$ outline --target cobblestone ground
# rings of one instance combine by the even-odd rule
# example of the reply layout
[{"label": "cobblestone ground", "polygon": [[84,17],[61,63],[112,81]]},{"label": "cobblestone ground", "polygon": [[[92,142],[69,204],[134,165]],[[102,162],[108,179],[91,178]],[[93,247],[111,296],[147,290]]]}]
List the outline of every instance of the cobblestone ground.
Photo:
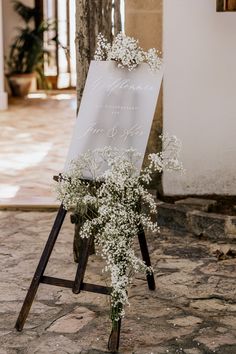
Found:
[{"label": "cobblestone ground", "polygon": [[[140,275],[136,277],[129,292],[131,306],[126,309],[126,316],[122,324],[120,347],[120,353],[151,354],[177,353],[194,354],[209,353],[236,354],[235,318],[236,308],[235,273],[236,263],[234,257],[218,261],[214,252],[220,250],[235,249],[235,245],[210,243],[206,240],[200,240],[189,235],[177,234],[163,229],[160,235],[148,236],[149,247],[154,268],[157,288],[154,292],[149,291],[144,277]],[[55,216],[55,212],[25,212],[1,211],[0,216],[1,233],[0,266],[1,281],[0,286],[0,354],[67,354],[92,354],[107,353],[107,341],[110,333],[109,310],[109,301],[106,296],[83,292],[75,296],[70,290],[41,284],[23,332],[19,333],[14,329],[15,322],[43,247]],[[72,260],[73,227],[67,217],[45,274],[73,279],[76,267]],[[104,284],[106,280],[101,272],[103,265],[98,255],[90,257],[85,281]]]}]

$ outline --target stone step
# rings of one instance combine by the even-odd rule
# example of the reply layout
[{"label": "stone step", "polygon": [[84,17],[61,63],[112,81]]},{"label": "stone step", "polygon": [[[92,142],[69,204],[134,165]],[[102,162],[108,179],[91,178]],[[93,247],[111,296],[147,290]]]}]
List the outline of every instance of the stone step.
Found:
[{"label": "stone step", "polygon": [[0,210],[24,210],[28,211],[45,210],[57,210],[60,204],[58,200],[57,202],[54,198],[48,197],[34,197],[30,198],[29,197],[25,198],[0,198]]},{"label": "stone step", "polygon": [[209,209],[217,204],[217,201],[212,199],[207,199],[197,198],[189,197],[191,198],[182,199],[175,202],[175,204],[177,204],[187,206],[194,209],[205,211],[209,211]]},{"label": "stone step", "polygon": [[158,202],[157,206],[158,210],[157,221],[160,227],[166,227],[180,232],[191,233],[197,236],[202,236],[212,240],[218,241],[222,240],[223,241],[228,240],[232,242],[236,241],[236,216],[225,215],[223,214],[209,213],[203,209],[208,210],[209,206],[212,205],[212,200],[208,203],[204,201],[203,206],[198,206],[199,201],[196,202],[194,207],[194,202],[187,201],[186,203],[180,203],[180,201],[174,204]]}]

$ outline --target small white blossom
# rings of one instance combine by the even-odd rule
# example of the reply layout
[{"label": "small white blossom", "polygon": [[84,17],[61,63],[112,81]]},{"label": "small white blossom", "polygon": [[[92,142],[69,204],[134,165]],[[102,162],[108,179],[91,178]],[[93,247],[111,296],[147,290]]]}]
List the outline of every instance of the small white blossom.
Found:
[{"label": "small white blossom", "polygon": [[123,68],[128,68],[129,72],[136,68],[140,64],[144,62],[148,64],[151,70],[155,71],[160,69],[162,62],[159,52],[154,48],[149,49],[146,53],[140,46],[138,41],[132,37],[127,36],[120,31],[114,39],[112,44],[108,43],[107,39],[100,33],[97,38],[97,46],[94,57],[95,61],[108,60],[113,60],[118,62],[118,67]]},{"label": "small white blossom", "polygon": [[[111,297],[111,315],[112,321],[117,321],[124,316],[124,306],[129,304],[127,288],[131,281],[133,274],[139,271],[152,272],[151,268],[146,266],[142,260],[136,256],[133,247],[134,240],[140,230],[140,226],[153,232],[159,231],[157,223],[153,222],[151,216],[156,214],[156,204],[152,196],[145,187],[151,180],[153,171],[161,172],[165,169],[181,170],[181,165],[178,159],[180,144],[177,138],[166,135],[162,137],[163,152],[149,155],[149,165],[138,174],[135,162],[141,156],[134,149],[124,150],[113,149],[109,147],[88,152],[80,156],[78,160],[73,162],[68,173],[62,174],[57,187],[57,194],[66,209],[71,208],[84,217],[84,222],[80,230],[80,237],[94,237],[95,243],[106,263],[105,270],[110,272],[112,292]],[[101,167],[104,162],[108,165],[105,173],[101,173]],[[91,178],[90,184],[84,178],[85,172],[90,174]],[[132,46],[136,48],[132,41]]]}]

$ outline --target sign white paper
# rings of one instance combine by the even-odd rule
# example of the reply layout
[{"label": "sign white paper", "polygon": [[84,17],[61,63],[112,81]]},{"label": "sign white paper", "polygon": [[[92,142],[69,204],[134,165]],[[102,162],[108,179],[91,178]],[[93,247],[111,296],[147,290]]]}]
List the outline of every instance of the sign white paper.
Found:
[{"label": "sign white paper", "polygon": [[78,115],[73,133],[72,139],[67,158],[65,168],[67,170],[71,161],[87,151],[108,146],[116,148],[127,149],[132,147],[142,154],[142,158],[138,162],[137,166],[140,171],[146,148],[161,84],[163,73],[162,69],[156,72],[150,70],[148,64],[141,64],[135,70],[131,71],[117,67],[117,63],[110,61],[92,61],[89,70]]}]

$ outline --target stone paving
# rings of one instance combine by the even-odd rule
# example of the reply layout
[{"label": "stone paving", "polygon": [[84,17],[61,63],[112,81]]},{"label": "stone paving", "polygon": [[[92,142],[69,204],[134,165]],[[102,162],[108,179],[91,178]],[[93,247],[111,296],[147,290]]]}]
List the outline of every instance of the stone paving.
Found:
[{"label": "stone paving", "polygon": [[49,95],[40,92],[34,95],[35,98],[15,99],[11,99],[8,111],[0,111],[0,199],[7,198],[8,202],[17,204],[20,201],[25,200],[30,204],[38,198],[52,198],[53,196],[51,189],[52,180],[52,176],[59,173],[63,168],[71,137],[73,125],[75,121],[76,111],[76,103],[75,92],[53,92]]},{"label": "stone paving", "polygon": [[[231,240],[221,237],[218,243],[208,238],[200,239],[182,231],[170,231],[163,228],[160,234],[154,236],[148,235],[149,246],[155,273],[157,288],[154,292],[149,291],[144,276],[138,275],[134,280],[129,292],[131,306],[126,309],[126,316],[122,324],[120,347],[120,354],[163,354],[167,353],[204,354],[216,353],[223,354],[236,354],[236,327],[235,244],[230,244]],[[102,354],[107,353],[107,343],[110,332],[109,309],[109,300],[106,296],[83,292],[75,296],[70,290],[41,284],[23,332],[19,333],[14,329],[14,325],[55,216],[55,212],[17,211],[0,211],[0,354]],[[70,94],[53,93],[48,97],[12,101],[8,112],[0,112],[0,198],[8,198],[8,202],[14,204],[23,199],[32,205],[36,198],[43,198],[46,205],[53,195],[51,186],[52,176],[62,169],[71,135],[75,114],[75,96]],[[72,255],[73,228],[68,217],[65,222],[45,274],[73,280],[76,268]],[[89,260],[86,281],[101,284],[107,284],[107,279],[102,272],[103,264],[98,255],[92,255]]]},{"label": "stone paving", "polygon": [[[212,353],[229,354],[236,354],[236,296],[235,279],[236,259],[229,256],[219,260],[216,253],[220,250],[226,254],[228,249],[235,250],[235,246],[221,240],[220,244],[197,238],[191,235],[162,229],[160,235],[148,236],[149,247],[154,268],[157,287],[156,292],[149,291],[143,274],[136,276],[129,291],[130,305],[126,310],[126,316],[122,324],[120,347],[120,353],[127,354],[181,354],[208,354]],[[19,334],[13,327],[43,247],[55,216],[55,212],[42,212],[0,211],[1,232],[0,267],[0,354],[102,354],[107,353],[107,342],[110,331],[109,310],[109,300],[106,296],[84,292],[75,296],[70,290],[41,284],[24,330]],[[47,275],[62,277],[73,280],[76,267],[72,260],[72,250],[73,228],[68,217],[65,222],[46,271]],[[102,272],[103,263],[97,254],[90,257],[85,281],[106,284],[107,280]]]}]

